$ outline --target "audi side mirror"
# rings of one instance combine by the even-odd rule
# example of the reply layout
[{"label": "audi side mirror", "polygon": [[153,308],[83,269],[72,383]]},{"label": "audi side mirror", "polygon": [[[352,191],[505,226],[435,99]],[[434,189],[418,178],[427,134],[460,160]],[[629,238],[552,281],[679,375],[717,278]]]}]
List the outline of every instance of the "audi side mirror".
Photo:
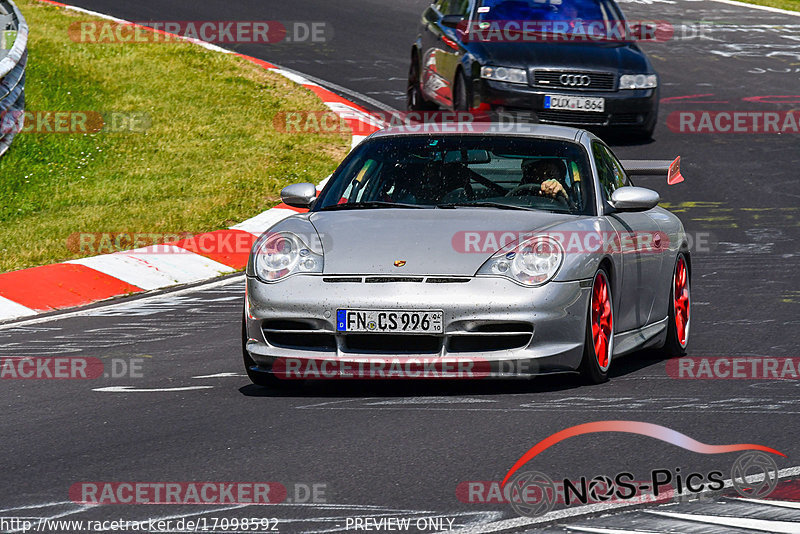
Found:
[{"label": "audi side mirror", "polygon": [[298,183],[287,186],[281,190],[281,198],[284,203],[290,206],[300,208],[310,208],[313,203],[316,199],[317,194],[315,185],[311,183]]},{"label": "audi side mirror", "polygon": [[655,191],[646,188],[631,186],[627,186],[616,189],[611,196],[610,204],[616,209],[620,211],[645,211],[653,208],[660,202],[660,195]]}]

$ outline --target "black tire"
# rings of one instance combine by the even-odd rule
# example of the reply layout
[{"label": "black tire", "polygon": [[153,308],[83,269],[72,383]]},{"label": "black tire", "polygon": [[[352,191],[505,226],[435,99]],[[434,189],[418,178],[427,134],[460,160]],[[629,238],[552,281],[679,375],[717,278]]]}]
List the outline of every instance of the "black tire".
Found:
[{"label": "black tire", "polygon": [[657,114],[646,123],[640,126],[615,126],[604,129],[600,129],[598,133],[602,134],[605,133],[611,138],[620,140],[627,143],[642,144],[652,141],[657,119]]},{"label": "black tire", "polygon": [[656,110],[649,122],[645,124],[641,127],[634,130],[633,134],[637,140],[642,141],[648,141],[652,140],[654,131],[656,127],[657,119],[658,114]]},{"label": "black tire", "polygon": [[[592,291],[587,312],[587,316],[583,355],[579,370],[582,381],[588,384],[599,384],[607,381],[611,362],[611,355],[613,351],[613,296],[611,292],[610,279],[605,269],[601,267],[594,276]],[[607,290],[607,296],[610,309],[611,329],[611,334],[608,343],[610,346],[607,350],[607,363],[602,367],[596,353],[593,335],[593,308],[594,302],[595,286],[600,278],[604,280]]]},{"label": "black tire", "polygon": [[467,81],[464,75],[463,71],[459,70],[454,80],[453,95],[453,107],[454,111],[469,111],[470,107],[470,101]]},{"label": "black tire", "polygon": [[275,388],[286,387],[286,382],[275,377],[272,373],[255,370],[257,366],[255,362],[251,357],[246,349],[246,343],[248,339],[246,328],[246,323],[243,315],[242,322],[242,341],[243,363],[247,374],[252,383],[259,386]]},{"label": "black tire", "polygon": [[646,141],[652,140],[656,124],[654,122],[653,124],[645,127],[637,131],[637,136],[639,140]]},{"label": "black tire", "polygon": [[[686,356],[689,339],[691,319],[691,282],[690,271],[688,267],[688,262],[684,253],[679,253],[676,259],[670,286],[669,301],[669,309],[666,341],[664,345],[661,349],[662,355],[666,358],[672,358]],[[678,330],[678,324],[676,320],[676,301],[675,296],[676,278],[682,260],[685,269],[687,308],[686,318],[687,318],[683,342],[679,339]]]},{"label": "black tire", "polygon": [[435,105],[427,101],[422,93],[420,85],[420,72],[419,63],[416,57],[416,53],[414,53],[412,58],[408,76],[406,105],[407,111],[425,111],[437,109]]}]

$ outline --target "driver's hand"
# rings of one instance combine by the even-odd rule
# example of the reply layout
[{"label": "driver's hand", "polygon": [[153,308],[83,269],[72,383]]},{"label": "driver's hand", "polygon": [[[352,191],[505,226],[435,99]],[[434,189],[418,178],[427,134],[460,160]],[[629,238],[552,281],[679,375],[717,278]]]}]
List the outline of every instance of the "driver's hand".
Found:
[{"label": "driver's hand", "polygon": [[566,192],[560,182],[554,179],[550,179],[542,182],[540,189],[542,195],[547,196],[555,199],[558,195],[562,195],[566,196]]}]

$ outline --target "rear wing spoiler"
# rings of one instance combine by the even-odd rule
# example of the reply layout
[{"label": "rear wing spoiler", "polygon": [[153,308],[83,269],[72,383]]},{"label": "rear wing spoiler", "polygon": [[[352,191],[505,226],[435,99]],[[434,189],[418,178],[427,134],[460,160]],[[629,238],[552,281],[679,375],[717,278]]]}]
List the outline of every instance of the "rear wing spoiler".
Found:
[{"label": "rear wing spoiler", "polygon": [[667,160],[622,160],[621,163],[626,172],[631,175],[648,176],[662,176],[666,174],[668,184],[673,185],[681,182],[684,180],[680,170],[680,155],[675,160],[671,161]]}]

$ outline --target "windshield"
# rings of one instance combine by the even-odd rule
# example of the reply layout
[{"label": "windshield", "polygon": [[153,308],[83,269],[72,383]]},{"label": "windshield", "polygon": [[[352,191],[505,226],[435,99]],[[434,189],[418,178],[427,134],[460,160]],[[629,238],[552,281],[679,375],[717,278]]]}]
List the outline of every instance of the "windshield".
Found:
[{"label": "windshield", "polygon": [[313,207],[313,211],[344,209],[427,208],[451,209],[477,207],[504,209],[542,210],[578,214],[590,214],[592,204],[590,171],[585,151],[581,145],[569,141],[506,136],[456,135],[380,137],[364,143],[351,154],[333,175]]},{"label": "windshield", "polygon": [[610,0],[483,0],[477,10],[478,21],[484,22],[503,21],[538,21],[545,22],[566,21],[573,22],[578,20],[587,21],[601,21],[605,23],[617,22],[619,18]]}]

